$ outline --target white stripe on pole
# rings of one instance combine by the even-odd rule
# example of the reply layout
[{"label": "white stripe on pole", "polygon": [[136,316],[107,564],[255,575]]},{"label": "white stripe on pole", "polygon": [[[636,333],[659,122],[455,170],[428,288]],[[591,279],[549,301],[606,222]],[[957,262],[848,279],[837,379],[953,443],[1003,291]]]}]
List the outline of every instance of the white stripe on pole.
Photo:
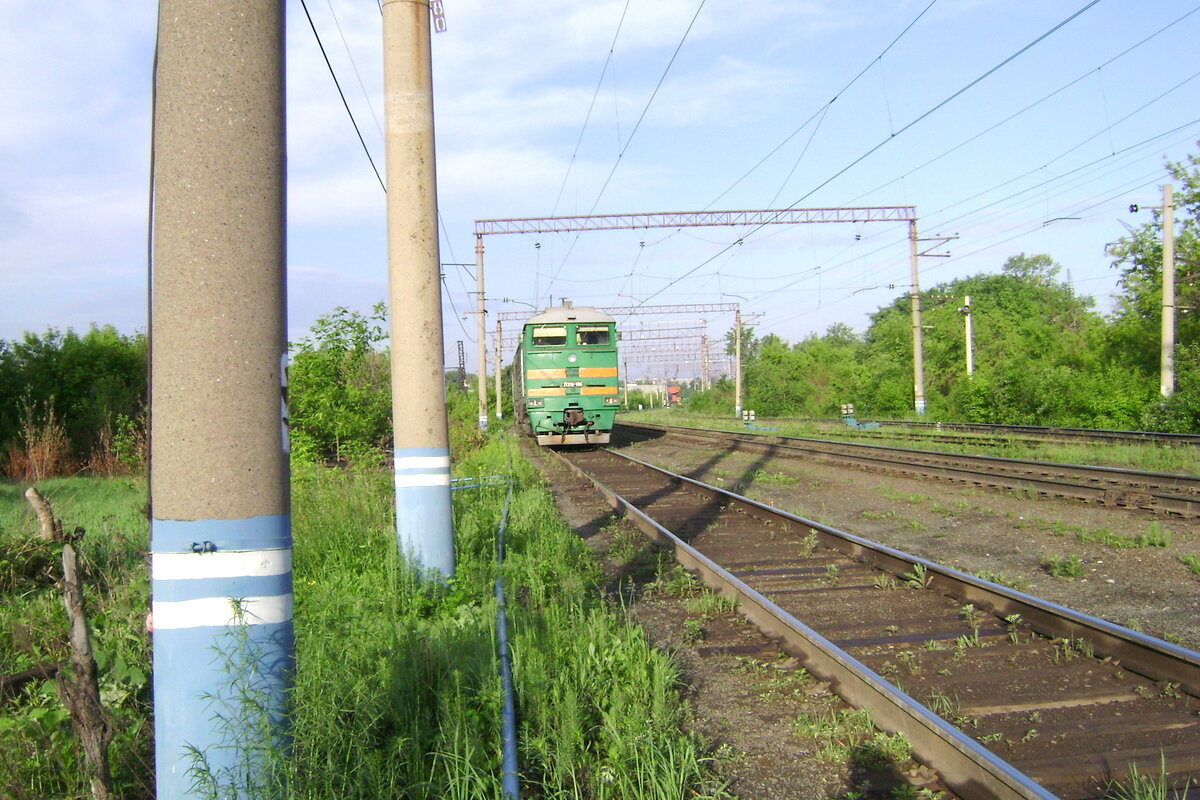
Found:
[{"label": "white stripe on pole", "polygon": [[289,622],[293,616],[293,595],[289,593],[275,596],[238,598],[218,597],[172,602],[152,602],[153,628],[157,631],[163,630],[208,627],[229,627]]},{"label": "white stripe on pole", "polygon": [[152,579],[156,581],[266,576],[288,574],[292,568],[291,549],[269,549],[269,550],[223,551],[207,553],[152,553]]},{"label": "white stripe on pole", "polygon": [[395,460],[395,470],[420,469],[433,469],[440,468],[449,469],[450,463],[449,455],[444,456],[418,456],[402,457]]},{"label": "white stripe on pole", "polygon": [[395,475],[395,487],[402,488],[428,486],[448,486],[450,483],[450,477],[448,473],[433,473],[431,474],[421,474],[399,475]]}]

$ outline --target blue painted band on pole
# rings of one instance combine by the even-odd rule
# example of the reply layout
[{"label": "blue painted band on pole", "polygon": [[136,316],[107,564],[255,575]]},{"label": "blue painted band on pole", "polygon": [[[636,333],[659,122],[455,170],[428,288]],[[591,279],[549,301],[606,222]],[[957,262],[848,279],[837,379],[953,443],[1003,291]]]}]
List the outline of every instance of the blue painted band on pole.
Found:
[{"label": "blue painted band on pole", "polygon": [[187,521],[164,519],[153,519],[151,529],[151,553],[173,553],[192,552],[194,543],[212,542],[218,552],[224,549],[249,550],[264,550],[290,548],[292,543],[290,515],[266,515],[242,519],[218,519]]},{"label": "blue painted band on pole", "polygon": [[435,570],[446,578],[454,574],[454,545],[451,512],[449,451],[445,448],[410,448],[394,450],[394,461],[398,546],[402,555],[410,559],[420,568]]},{"label": "blue painted band on pole", "polygon": [[[293,662],[293,611],[290,516],[277,515],[239,520],[153,520],[151,578],[154,667],[156,767],[159,800],[194,798],[214,789],[223,797],[224,787],[247,787],[268,779],[272,768],[282,765],[287,745],[283,733]],[[255,548],[257,542],[286,543],[287,547]]]}]

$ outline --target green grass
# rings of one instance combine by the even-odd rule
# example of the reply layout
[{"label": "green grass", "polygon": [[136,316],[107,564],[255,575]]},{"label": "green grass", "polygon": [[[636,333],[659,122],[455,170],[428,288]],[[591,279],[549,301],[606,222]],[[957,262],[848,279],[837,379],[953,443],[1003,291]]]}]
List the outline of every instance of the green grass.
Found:
[{"label": "green grass", "polygon": [[831,763],[855,762],[857,769],[874,770],[890,765],[901,768],[911,758],[911,747],[901,734],[888,734],[875,728],[866,710],[829,709],[818,713],[801,713],[795,722],[796,731],[816,741],[817,756]]},{"label": "green grass", "polygon": [[1043,560],[1042,565],[1052,577],[1069,579],[1082,576],[1083,568],[1079,556],[1072,554],[1063,556],[1055,555],[1049,556]]},{"label": "green grass", "polygon": [[[121,797],[140,797],[151,792],[152,739],[146,722],[149,712],[149,641],[144,629],[148,592],[148,573],[144,556],[149,547],[144,484],[135,479],[59,478],[37,484],[69,535],[81,527],[84,532],[77,544],[101,693],[116,734],[109,751],[115,789]],[[0,614],[0,674],[12,673],[68,658],[67,621],[56,580],[61,577],[61,545],[40,542],[36,518],[23,495],[26,486],[0,482]],[[68,716],[50,682],[36,682],[5,704],[0,724],[0,795],[18,800],[48,797],[82,797],[91,793]]]},{"label": "green grass", "polygon": [[705,618],[731,613],[737,610],[738,605],[737,601],[723,596],[709,590],[705,589],[686,601],[684,605],[687,612]]},{"label": "green grass", "polygon": [[973,574],[982,579],[1023,592],[1028,589],[1028,582],[1022,578],[1010,578],[1002,573],[987,569],[974,572]]},{"label": "green grass", "polygon": [[[314,547],[314,569],[297,570],[296,581],[315,594],[297,608],[297,642],[309,641],[296,657],[311,667],[298,673],[297,774],[304,777],[291,794],[296,798],[493,797],[498,795],[500,697],[492,635],[495,529],[500,515],[501,489],[455,494],[458,565],[455,581],[442,593],[417,587],[398,564],[389,515],[388,475],[340,475],[331,479],[350,483],[330,491],[323,475],[315,488],[322,495],[298,502],[296,565],[312,563],[305,554]],[[582,541],[559,520],[551,498],[523,459],[514,458],[517,485],[510,511],[504,572],[517,693],[523,792],[544,797],[639,797],[722,796],[722,789],[706,774],[699,743],[679,731],[686,712],[678,693],[679,675],[670,660],[650,647],[641,632],[599,599],[599,573]],[[499,438],[455,468],[463,475],[508,472],[508,443]],[[329,685],[348,672],[354,685],[331,705]],[[359,507],[342,512],[337,505],[349,496]]]},{"label": "green grass", "polygon": [[1142,534],[1120,534],[1107,529],[1081,530],[1076,533],[1075,538],[1082,543],[1097,543],[1117,550],[1130,549],[1140,549],[1153,547],[1162,548],[1169,547],[1172,539],[1171,532],[1160,527],[1157,522],[1152,522],[1148,531]]},{"label": "green grass", "polygon": [[[1195,453],[1190,447],[1166,447],[1149,444],[1027,444],[1010,442],[981,435],[975,436],[965,435],[961,441],[951,443],[901,438],[903,429],[889,426],[870,432],[869,443],[938,451],[967,453],[1052,462],[1111,466],[1149,471],[1196,474]],[[674,408],[669,410],[655,409],[639,412],[624,412],[630,420],[658,424],[744,431],[742,423],[732,417],[716,417],[691,414],[684,409]],[[864,440],[863,436],[843,427],[782,420],[772,420],[759,423],[779,427],[771,435],[807,437],[811,438]]]},{"label": "green grass", "polygon": [[1140,773],[1135,764],[1130,764],[1130,774],[1126,780],[1109,782],[1104,796],[1113,800],[1184,800],[1189,794],[1192,783],[1190,779],[1181,787],[1175,789],[1168,783],[1166,775],[1165,756],[1160,760],[1160,768],[1157,773],[1146,774]]},{"label": "green grass", "polygon": [[1178,556],[1178,560],[1183,564],[1195,575],[1200,577],[1200,557],[1193,554],[1182,554]]},{"label": "green grass", "polygon": [[797,477],[781,472],[768,472],[759,468],[753,472],[747,481],[748,483],[774,485],[792,485],[798,482]]},{"label": "green grass", "polygon": [[[371,469],[334,470],[296,465],[293,472],[292,517],[297,672],[292,697],[293,743],[278,795],[292,800],[499,797],[501,696],[494,629],[495,536],[504,496],[502,487],[454,492],[457,575],[446,585],[421,582],[397,556],[391,475]],[[725,792],[708,770],[699,742],[680,730],[687,717],[676,666],[600,596],[600,574],[586,546],[559,518],[550,495],[508,439],[498,436],[454,465],[458,475],[495,475],[514,470],[515,488],[509,515],[504,575],[520,726],[520,770],[525,794],[544,798],[723,797]],[[153,793],[146,614],[148,530],[142,486],[129,480],[71,479],[42,487],[70,531],[77,523],[88,529],[81,546],[89,579],[89,604],[105,702],[119,728],[111,752],[119,797],[146,797]],[[37,527],[17,487],[1,485],[0,495],[0,573],[6,602],[0,605],[0,670],[12,672],[64,656],[67,624],[48,569],[55,564],[56,550],[31,541]],[[0,726],[0,795],[18,800],[86,796],[87,782],[70,726],[51,684],[43,682],[6,704]]]}]

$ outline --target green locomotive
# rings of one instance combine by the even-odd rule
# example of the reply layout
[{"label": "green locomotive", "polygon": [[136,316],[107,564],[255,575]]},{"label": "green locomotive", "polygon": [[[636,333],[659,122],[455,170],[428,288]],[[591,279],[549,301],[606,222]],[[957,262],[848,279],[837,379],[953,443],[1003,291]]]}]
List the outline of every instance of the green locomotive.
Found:
[{"label": "green locomotive", "polygon": [[523,431],[534,436],[540,445],[601,444],[609,442],[617,407],[620,403],[618,376],[615,319],[589,307],[575,307],[568,301],[562,307],[549,308],[526,321],[515,357],[513,375],[515,416]]}]

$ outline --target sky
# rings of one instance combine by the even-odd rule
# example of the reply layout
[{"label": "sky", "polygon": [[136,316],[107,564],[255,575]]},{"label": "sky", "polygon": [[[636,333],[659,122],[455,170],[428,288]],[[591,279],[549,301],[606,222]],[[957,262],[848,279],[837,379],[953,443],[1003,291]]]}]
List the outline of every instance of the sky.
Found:
[{"label": "sky", "polygon": [[[1000,269],[1012,254],[1048,253],[1063,267],[1059,277],[1108,312],[1119,275],[1104,247],[1151,217],[1128,206],[1160,204],[1166,164],[1196,153],[1200,132],[1200,6],[1186,0],[653,0],[445,0],[447,30],[432,37],[446,362],[454,364],[462,340],[469,370],[475,369],[475,221],[482,219],[717,210],[914,206],[920,237],[955,236],[920,260],[921,289]],[[146,330],[148,165],[155,6],[121,0],[82,0],[69,4],[5,0],[0,52],[0,338],[108,323],[127,333]],[[528,312],[569,299],[579,306],[738,305],[756,331],[796,342],[841,322],[862,333],[874,312],[911,290],[906,223],[870,222],[484,236],[489,340],[498,315]],[[387,296],[385,195],[354,126],[383,174],[381,14],[376,1],[305,0],[353,116],[348,115],[299,0],[287,0],[288,336],[303,338],[317,316],[340,306],[365,312]],[[732,313],[723,309],[671,316],[619,315],[627,331],[707,332],[716,341],[734,326]],[[671,358],[638,366],[635,372],[685,375],[694,368]]]}]

